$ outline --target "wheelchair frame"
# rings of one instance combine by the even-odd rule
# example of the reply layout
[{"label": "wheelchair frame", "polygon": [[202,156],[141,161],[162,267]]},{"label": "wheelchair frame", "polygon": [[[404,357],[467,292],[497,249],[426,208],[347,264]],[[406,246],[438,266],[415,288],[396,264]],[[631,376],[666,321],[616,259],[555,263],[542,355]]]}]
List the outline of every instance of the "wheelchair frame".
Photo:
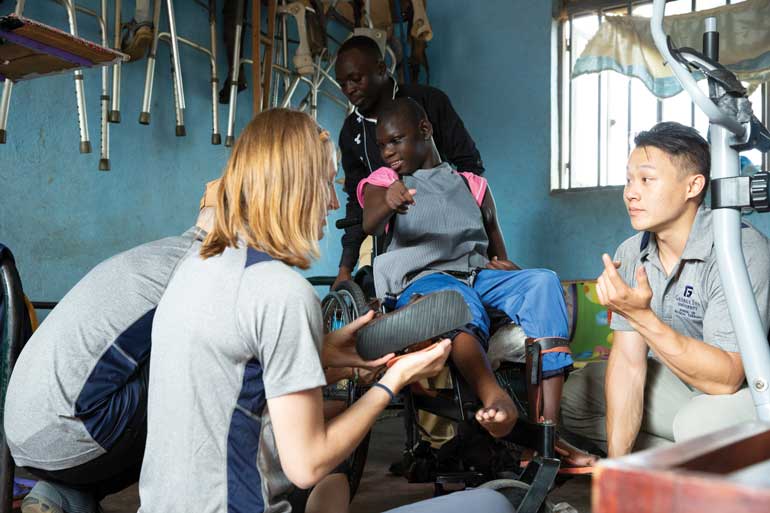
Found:
[{"label": "wheelchair frame", "polygon": [[[535,449],[538,454],[520,473],[512,475],[506,471],[493,476],[473,471],[436,473],[432,476],[434,480],[434,496],[446,493],[445,485],[456,484],[475,486],[489,480],[514,478],[519,483],[524,483],[526,487],[519,486],[522,495],[516,512],[535,512],[547,510],[546,496],[553,486],[560,467],[560,460],[556,457],[555,444],[557,436],[555,423],[549,421],[537,422],[521,414],[510,434],[500,440],[521,447]],[[413,393],[408,387],[402,392],[403,404],[392,403],[390,407],[401,407],[404,411],[407,436],[405,452],[414,458],[420,458],[414,454],[419,438],[418,432],[417,411],[422,410],[458,423],[475,423],[475,410],[478,404],[474,395],[456,371],[450,366],[452,389],[436,389],[436,394],[430,396]],[[348,323],[368,310],[371,293],[368,297],[364,290],[371,287],[370,275],[372,267],[366,266],[357,272],[352,281],[342,282],[322,300],[323,317],[325,330],[331,330],[335,322]],[[349,459],[350,471],[351,499],[357,488],[364,468],[371,432]],[[350,404],[363,394],[367,388],[348,380],[345,399]],[[373,257],[383,248],[383,241],[376,236],[373,246]],[[505,387],[521,411],[521,403],[509,387]],[[342,228],[354,222],[344,219],[337,222],[337,228]],[[328,284],[327,280],[316,280],[314,284]],[[541,351],[536,341],[533,345],[535,352]]]}]

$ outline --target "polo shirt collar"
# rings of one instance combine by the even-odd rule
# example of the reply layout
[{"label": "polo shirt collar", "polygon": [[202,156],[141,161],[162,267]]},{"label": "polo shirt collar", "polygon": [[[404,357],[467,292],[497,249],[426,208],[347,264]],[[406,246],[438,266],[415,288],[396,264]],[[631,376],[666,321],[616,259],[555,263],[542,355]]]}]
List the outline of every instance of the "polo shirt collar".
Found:
[{"label": "polo shirt collar", "polygon": [[711,253],[714,243],[711,214],[711,210],[701,204],[698,210],[683,253],[681,259],[684,260],[698,260],[705,261]]},{"label": "polo shirt collar", "polygon": [[[711,253],[713,246],[713,235],[711,214],[711,210],[701,204],[698,209],[697,213],[690,231],[686,245],[680,260],[698,260],[705,261]],[[640,253],[639,258],[642,262],[649,259],[650,254],[657,254],[658,251],[656,238],[652,232],[644,232],[640,244]]]}]

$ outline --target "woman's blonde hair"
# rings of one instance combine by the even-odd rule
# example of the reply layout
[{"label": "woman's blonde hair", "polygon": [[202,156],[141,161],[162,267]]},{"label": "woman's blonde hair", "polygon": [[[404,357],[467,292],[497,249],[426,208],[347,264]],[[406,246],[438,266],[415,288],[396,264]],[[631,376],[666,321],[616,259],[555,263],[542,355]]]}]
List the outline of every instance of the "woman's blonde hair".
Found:
[{"label": "woman's blonde hair", "polygon": [[286,263],[304,269],[310,266],[311,260],[319,255],[318,240],[329,199],[328,179],[330,154],[315,122],[306,114],[286,109],[271,109],[258,114],[245,128],[236,143],[223,173],[217,193],[216,221],[213,229],[204,241],[200,254],[204,259],[222,253],[226,247],[237,247],[239,238],[249,246]]}]

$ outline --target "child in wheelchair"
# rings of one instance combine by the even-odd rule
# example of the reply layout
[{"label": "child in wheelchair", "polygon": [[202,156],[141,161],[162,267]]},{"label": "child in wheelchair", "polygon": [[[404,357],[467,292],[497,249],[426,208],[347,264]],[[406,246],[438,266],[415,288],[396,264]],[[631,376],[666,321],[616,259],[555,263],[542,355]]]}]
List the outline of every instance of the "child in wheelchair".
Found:
[{"label": "child in wheelchair", "polygon": [[[542,385],[530,398],[530,415],[535,421],[542,419],[557,421],[562,384],[573,362],[567,345],[568,331],[567,312],[560,283],[555,273],[544,269],[521,269],[508,259],[491,192],[485,179],[470,173],[457,172],[441,160],[432,139],[432,127],[422,107],[410,98],[398,98],[384,107],[378,119],[377,140],[383,159],[390,166],[378,169],[357,186],[357,198],[363,209],[363,229],[370,235],[387,235],[390,239],[386,251],[375,257],[373,268],[376,294],[399,310],[417,297],[442,290],[455,290],[461,294],[472,314],[472,321],[453,335],[452,361],[484,406],[476,412],[476,419],[494,438],[509,434],[517,419],[517,410],[510,396],[498,385],[485,354],[490,336],[491,316],[503,315],[524,329],[529,343],[538,342],[541,370],[537,371]],[[580,465],[590,463],[590,459],[575,457],[569,462]]]}]

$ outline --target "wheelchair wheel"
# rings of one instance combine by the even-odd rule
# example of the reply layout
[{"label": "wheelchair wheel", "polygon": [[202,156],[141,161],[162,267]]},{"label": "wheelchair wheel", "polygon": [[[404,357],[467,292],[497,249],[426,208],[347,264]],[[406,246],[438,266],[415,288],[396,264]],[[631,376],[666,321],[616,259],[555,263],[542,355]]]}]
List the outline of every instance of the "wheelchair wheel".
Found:
[{"label": "wheelchair wheel", "polygon": [[[336,330],[348,324],[367,311],[366,300],[364,293],[358,285],[350,280],[341,283],[322,300],[322,309],[324,329],[326,333]],[[371,432],[369,432],[347,460],[348,474],[351,501],[358,488],[365,466]],[[345,401],[348,407],[357,400],[367,390],[350,380],[344,381],[328,387],[324,394],[326,398]]]},{"label": "wheelchair wheel", "polygon": [[[511,503],[513,507],[518,508],[531,486],[521,481],[510,479],[499,479],[484,483],[477,488],[486,488],[494,490],[505,496],[507,500]],[[552,503],[547,498],[537,511],[528,513],[553,513],[554,507]]]}]

